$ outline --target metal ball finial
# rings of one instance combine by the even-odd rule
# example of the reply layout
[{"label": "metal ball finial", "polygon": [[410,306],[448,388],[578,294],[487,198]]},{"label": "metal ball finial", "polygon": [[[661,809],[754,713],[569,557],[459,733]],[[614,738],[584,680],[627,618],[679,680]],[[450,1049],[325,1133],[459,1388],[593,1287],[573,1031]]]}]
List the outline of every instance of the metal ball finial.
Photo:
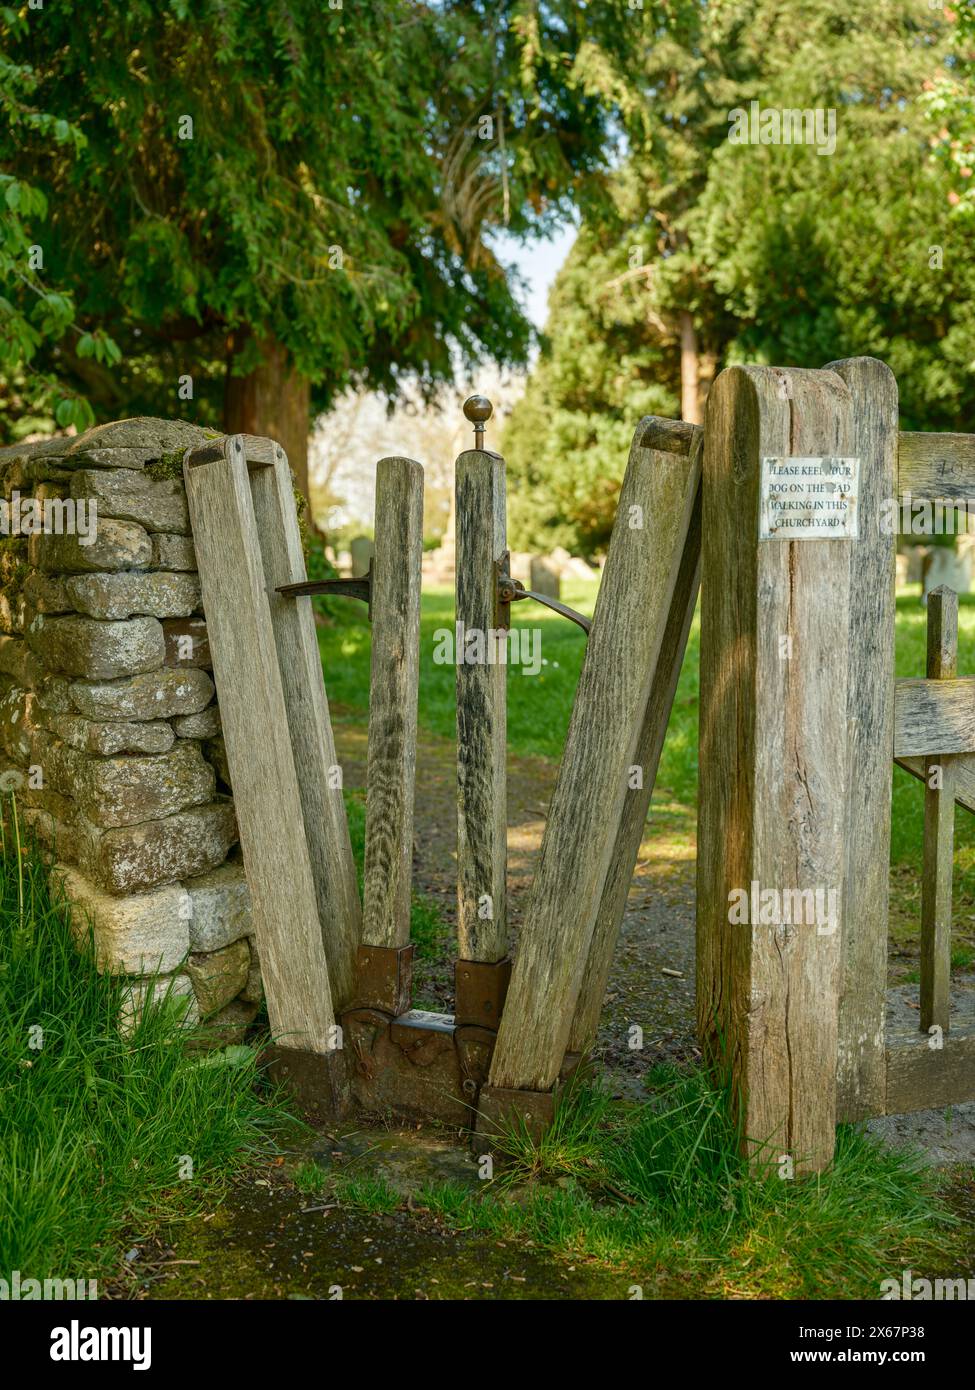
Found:
[{"label": "metal ball finial", "polygon": [[484,425],[493,415],[493,407],[490,401],[486,397],[476,394],[471,396],[464,402],[463,411],[466,418],[474,424],[475,442],[475,448],[482,449],[484,444]]}]

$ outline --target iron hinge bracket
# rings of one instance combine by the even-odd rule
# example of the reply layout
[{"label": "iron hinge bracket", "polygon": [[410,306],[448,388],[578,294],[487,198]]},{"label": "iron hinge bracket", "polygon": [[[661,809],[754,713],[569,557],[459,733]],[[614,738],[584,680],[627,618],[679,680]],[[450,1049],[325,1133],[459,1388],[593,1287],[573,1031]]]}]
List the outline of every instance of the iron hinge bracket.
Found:
[{"label": "iron hinge bracket", "polygon": [[372,560],[370,560],[369,569],[365,576],[341,578],[317,581],[308,580],[276,587],[276,592],[285,597],[293,597],[329,594],[361,600],[367,604],[369,617],[371,620],[372,574]]},{"label": "iron hinge bracket", "polygon": [[592,624],[590,619],[552,597],[529,590],[519,581],[512,578],[508,572],[509,556],[507,552],[496,564],[498,589],[498,626],[507,629],[510,625],[510,603],[528,599],[532,599],[581,627],[589,636]]}]

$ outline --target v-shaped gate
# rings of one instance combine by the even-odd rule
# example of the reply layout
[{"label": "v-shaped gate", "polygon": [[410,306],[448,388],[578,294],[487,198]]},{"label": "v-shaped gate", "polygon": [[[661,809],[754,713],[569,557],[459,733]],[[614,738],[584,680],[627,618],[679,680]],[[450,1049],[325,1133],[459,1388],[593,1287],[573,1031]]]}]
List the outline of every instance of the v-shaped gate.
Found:
[{"label": "v-shaped gate", "polygon": [[[592,1043],[696,599],[700,542],[700,428],[647,417],[636,429],[593,622],[511,579],[506,548],[504,462],[481,446],[490,404],[477,396],[465,405],[478,445],[457,460],[458,943],[454,1016],[411,1009],[410,897],[419,648],[423,468],[411,459],[383,459],[377,467],[375,555],[368,579],[310,583],[305,576],[287,460],[274,443],[236,435],[188,453],[184,469],[216,682],[279,1074],[296,1084],[310,1110],[339,1111],[348,1103],[486,1127],[514,1114],[538,1130],[551,1119],[556,1085]],[[511,603],[535,597],[587,629],[589,641],[516,960],[509,961],[506,904],[505,653]],[[364,900],[361,917],[309,596],[343,590],[369,602],[372,629]]]}]

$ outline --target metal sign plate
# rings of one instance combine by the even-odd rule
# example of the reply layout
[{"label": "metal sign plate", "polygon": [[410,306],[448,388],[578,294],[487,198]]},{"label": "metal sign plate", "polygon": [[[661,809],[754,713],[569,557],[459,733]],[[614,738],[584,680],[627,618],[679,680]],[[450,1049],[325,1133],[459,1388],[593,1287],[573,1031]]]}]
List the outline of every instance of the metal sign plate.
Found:
[{"label": "metal sign plate", "polygon": [[857,540],[859,532],[858,511],[859,457],[763,457],[761,468],[760,540],[824,538]]}]

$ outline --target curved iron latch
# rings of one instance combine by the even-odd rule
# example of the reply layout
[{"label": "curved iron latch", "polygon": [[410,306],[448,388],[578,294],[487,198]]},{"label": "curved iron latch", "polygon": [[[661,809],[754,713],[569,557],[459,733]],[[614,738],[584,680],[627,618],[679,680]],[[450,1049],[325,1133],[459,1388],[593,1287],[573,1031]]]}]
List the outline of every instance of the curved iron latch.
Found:
[{"label": "curved iron latch", "polygon": [[366,576],[340,578],[318,581],[307,581],[278,586],[275,591],[285,597],[296,597],[309,595],[330,594],[359,599],[368,605],[368,616],[371,620],[372,564],[371,559]]},{"label": "curved iron latch", "polygon": [[526,599],[532,599],[580,626],[589,635],[591,631],[591,620],[554,598],[529,590],[519,581],[512,578],[506,571],[508,559],[507,554],[498,564],[498,599],[500,624],[507,629],[510,621],[510,603]]}]

